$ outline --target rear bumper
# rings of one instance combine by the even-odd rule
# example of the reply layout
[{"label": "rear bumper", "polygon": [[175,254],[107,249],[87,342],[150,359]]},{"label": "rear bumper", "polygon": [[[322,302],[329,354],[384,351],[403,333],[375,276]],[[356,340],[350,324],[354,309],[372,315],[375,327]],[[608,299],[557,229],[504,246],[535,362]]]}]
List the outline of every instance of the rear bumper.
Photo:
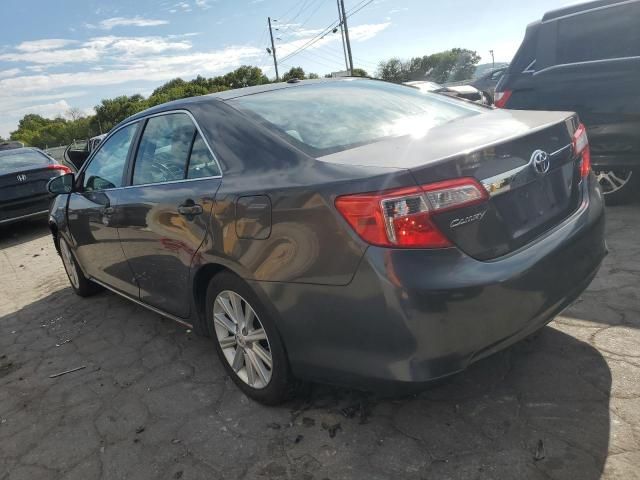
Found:
[{"label": "rear bumper", "polygon": [[583,189],[583,203],[577,212],[553,230],[519,251],[492,261],[478,261],[453,248],[444,250],[395,250],[373,247],[368,249],[351,283],[344,287],[256,282],[255,286],[266,296],[275,311],[294,374],[303,378],[370,388],[378,382],[424,382],[455,373],[477,360],[508,346],[543,326],[578,297],[595,275],[606,253],[604,238],[604,212],[602,196],[592,175]]},{"label": "rear bumper", "polygon": [[9,202],[0,202],[0,224],[5,224],[23,220],[48,214],[49,206],[51,200],[49,195],[45,194]]}]

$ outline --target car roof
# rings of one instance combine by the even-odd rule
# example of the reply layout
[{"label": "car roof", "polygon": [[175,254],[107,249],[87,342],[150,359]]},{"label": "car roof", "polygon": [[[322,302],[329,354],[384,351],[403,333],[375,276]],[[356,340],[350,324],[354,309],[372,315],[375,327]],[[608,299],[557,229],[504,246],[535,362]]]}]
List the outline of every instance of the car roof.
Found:
[{"label": "car roof", "polygon": [[574,14],[594,9],[601,8],[623,3],[629,3],[628,0],[597,0],[556,9],[548,12],[544,14],[542,21],[551,20]]}]

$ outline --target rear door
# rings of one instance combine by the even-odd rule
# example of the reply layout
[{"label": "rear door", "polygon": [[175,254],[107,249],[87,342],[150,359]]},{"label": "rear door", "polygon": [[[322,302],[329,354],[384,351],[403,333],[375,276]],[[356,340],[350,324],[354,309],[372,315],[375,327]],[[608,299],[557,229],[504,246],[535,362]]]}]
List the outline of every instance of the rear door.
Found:
[{"label": "rear door", "polygon": [[140,299],[145,303],[182,318],[188,317],[190,310],[189,291],[189,272],[193,259],[205,236],[215,194],[220,184],[220,169],[210,149],[191,116],[184,112],[170,112],[148,118],[129,174],[129,187],[123,190],[118,206],[119,232],[122,248],[134,272],[140,288]]},{"label": "rear door", "polygon": [[129,295],[137,297],[139,292],[133,273],[128,264],[121,248],[118,236],[116,210],[125,180],[125,167],[140,125],[133,123],[119,129],[109,137],[92,158],[86,168],[80,174],[79,179],[82,183],[80,191],[69,195],[68,214],[69,229],[73,238],[76,255],[84,271],[90,276],[107,284],[112,287]]}]

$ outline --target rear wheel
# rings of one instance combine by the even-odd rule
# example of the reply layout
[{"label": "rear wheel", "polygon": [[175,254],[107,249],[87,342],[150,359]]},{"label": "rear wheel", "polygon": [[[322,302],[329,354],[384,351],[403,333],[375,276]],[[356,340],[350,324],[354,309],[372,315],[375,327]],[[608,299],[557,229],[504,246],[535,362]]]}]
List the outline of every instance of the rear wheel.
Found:
[{"label": "rear wheel", "polygon": [[606,205],[617,205],[630,202],[635,194],[637,194],[636,186],[639,184],[638,179],[638,173],[631,169],[620,168],[612,170],[600,170],[594,169],[596,176],[605,196]]},{"label": "rear wheel", "polygon": [[225,272],[215,276],[211,281],[207,291],[207,322],[210,333],[216,344],[216,350],[227,372],[237,386],[249,397],[261,403],[272,405],[280,403],[287,398],[291,390],[292,382],[285,350],[275,324],[258,298],[248,285],[238,277],[230,273]]},{"label": "rear wheel", "polygon": [[75,258],[68,244],[64,238],[59,238],[60,255],[62,259],[62,262],[70,282],[72,288],[76,294],[82,297],[86,297],[94,294],[100,291],[102,287],[87,279],[82,271],[79,267]]}]

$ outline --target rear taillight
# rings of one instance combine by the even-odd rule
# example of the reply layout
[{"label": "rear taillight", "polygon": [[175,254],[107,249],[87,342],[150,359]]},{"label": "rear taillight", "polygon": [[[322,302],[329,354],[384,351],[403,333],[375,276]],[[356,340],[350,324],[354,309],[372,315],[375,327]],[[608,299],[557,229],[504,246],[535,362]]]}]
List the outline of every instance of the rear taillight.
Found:
[{"label": "rear taillight", "polygon": [[68,167],[64,165],[58,164],[51,164],[47,166],[48,169],[61,171],[63,174],[72,173],[72,170]]},{"label": "rear taillight", "polygon": [[591,167],[590,150],[587,133],[585,126],[581,123],[574,133],[572,141],[574,152],[576,156],[581,156],[580,171],[581,178],[587,177],[590,173]]},{"label": "rear taillight", "polygon": [[335,202],[338,210],[358,235],[366,242],[377,246],[404,248],[436,248],[451,247],[451,242],[433,223],[432,215],[438,213],[467,206],[485,201],[488,197],[486,190],[473,178],[463,178],[416,187],[405,188],[374,193],[357,194],[338,197]]},{"label": "rear taillight", "polygon": [[504,91],[496,91],[494,97],[494,106],[498,108],[505,108],[508,101],[513,93],[512,90],[506,90]]}]

